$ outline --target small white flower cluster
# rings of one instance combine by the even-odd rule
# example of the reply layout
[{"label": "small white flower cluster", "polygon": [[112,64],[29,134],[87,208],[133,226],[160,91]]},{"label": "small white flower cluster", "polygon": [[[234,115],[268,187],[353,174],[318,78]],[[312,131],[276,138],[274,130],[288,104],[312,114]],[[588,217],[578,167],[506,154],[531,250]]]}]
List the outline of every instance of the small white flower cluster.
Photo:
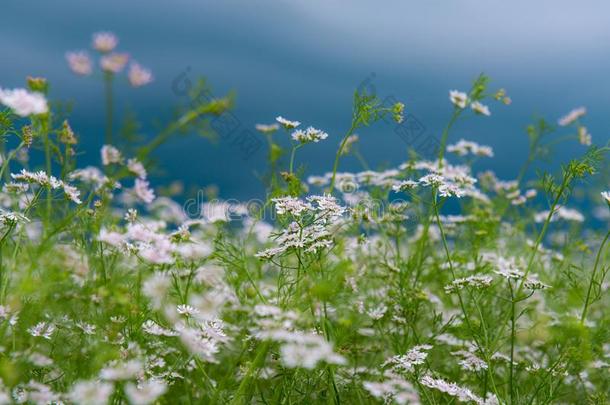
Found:
[{"label": "small white flower cluster", "polygon": [[418,345],[409,350],[405,355],[397,355],[390,358],[382,365],[382,367],[391,366],[393,371],[401,373],[410,373],[414,371],[416,366],[424,363],[428,355],[428,351],[434,348],[430,345]]},{"label": "small white flower cluster", "polygon": [[118,164],[122,163],[123,159],[121,152],[117,148],[112,145],[103,145],[100,151],[102,163],[105,167],[111,164]]},{"label": "small white flower cluster", "polygon": [[[584,222],[584,215],[578,211],[574,209],[567,208],[562,206],[556,208],[551,217],[551,222],[561,219],[569,221]],[[546,221],[551,211],[547,210],[535,214],[534,219],[536,223],[541,223]]]},{"label": "small white flower cluster", "polygon": [[373,397],[381,399],[386,403],[396,402],[401,405],[407,405],[405,404],[415,405],[420,404],[419,394],[412,384],[401,377],[393,374],[388,374],[383,382],[364,381],[363,386]]},{"label": "small white flower cluster", "polygon": [[297,127],[301,124],[299,121],[292,121],[285,118],[281,116],[277,116],[275,120],[287,130],[293,129]]},{"label": "small white flower cluster", "polygon": [[458,363],[463,370],[477,372],[483,370],[487,370],[488,366],[486,362],[480,358],[470,351],[463,350],[459,350],[451,353],[454,355],[460,357]]},{"label": "small white flower cluster", "polygon": [[271,340],[281,342],[280,350],[281,360],[284,365],[289,368],[299,368],[314,369],[320,361],[330,364],[343,365],[347,363],[346,359],[342,356],[334,352],[331,342],[326,341],[324,337],[313,333],[306,333],[298,331],[276,330],[271,330],[258,333],[256,337],[262,340]]},{"label": "small white flower cluster", "polygon": [[420,380],[421,384],[429,388],[437,390],[455,398],[461,402],[474,402],[479,405],[498,405],[499,403],[498,399],[491,393],[486,399],[484,399],[474,394],[469,388],[461,387],[455,383],[451,383],[441,379],[434,378],[429,375],[424,375]]},{"label": "small white flower cluster", "polygon": [[567,126],[573,123],[583,116],[586,115],[587,111],[585,107],[579,107],[570,111],[569,113],[562,117],[558,120],[558,124],[561,126]]},{"label": "small white flower cluster", "polygon": [[[150,183],[146,180],[147,176],[147,172],[143,164],[135,158],[128,159],[126,167],[131,173],[137,176],[132,191],[133,195],[140,201],[145,204],[151,204],[155,198],[154,190],[150,187]],[[124,159],[120,151],[115,147],[111,145],[105,145],[100,149],[102,164],[106,166],[113,164],[123,164]],[[97,179],[97,183],[104,182],[102,179]]]},{"label": "small white flower cluster", "polygon": [[[100,65],[103,71],[108,74],[112,75],[122,72],[130,59],[130,55],[126,53],[114,52],[119,42],[117,36],[110,32],[98,32],[93,34],[92,47],[101,54]],[[93,71],[93,64],[89,54],[85,51],[74,51],[72,52],[67,52],[65,56],[70,69],[76,74],[83,76],[89,76]],[[128,79],[132,87],[140,87],[153,82],[153,76],[150,70],[145,68],[133,60],[129,66]]]},{"label": "small white flower cluster", "polygon": [[261,259],[270,259],[293,249],[301,249],[308,253],[315,253],[320,249],[329,248],[333,245],[332,236],[325,225],[321,224],[314,224],[303,227],[296,222],[292,222],[288,226],[276,239],[277,247],[266,249],[257,253],[255,256]]},{"label": "small white flower cluster", "polygon": [[446,293],[453,293],[463,289],[463,288],[468,287],[478,289],[489,287],[492,283],[494,279],[490,276],[484,275],[480,276],[478,275],[474,275],[463,278],[456,279],[449,284],[444,287]]},{"label": "small white flower cluster", "polygon": [[92,184],[96,190],[98,190],[104,187],[108,187],[114,189],[121,189],[121,184],[115,181],[110,180],[107,176],[105,176],[99,168],[93,166],[89,166],[82,169],[78,169],[71,172],[68,176],[69,180],[77,180],[85,183]]},{"label": "small white flower cluster", "polygon": [[0,88],[0,103],[10,108],[16,114],[23,117],[34,115],[44,114],[48,112],[47,100],[42,93],[33,92],[23,89],[12,89],[14,90]]},{"label": "small white flower cluster", "polygon": [[41,337],[45,339],[50,340],[52,336],[56,329],[56,325],[42,321],[29,328],[28,331],[32,336],[37,337]]},{"label": "small white flower cluster", "polygon": [[520,269],[515,259],[498,256],[495,263],[496,267],[495,273],[501,276],[507,280],[523,280],[523,285],[530,290],[539,290],[548,288],[550,287],[539,280],[537,275],[531,273],[524,279],[525,274]]},{"label": "small white flower cluster", "polygon": [[304,130],[298,129],[294,131],[291,135],[292,139],[303,144],[312,142],[316,143],[327,138],[328,134],[321,130],[314,128],[311,126]]},{"label": "small white flower cluster", "polygon": [[102,53],[106,53],[110,52],[114,50],[118,44],[118,39],[115,34],[111,32],[107,32],[101,31],[103,32],[98,32],[93,34],[92,43],[92,47],[96,50]]},{"label": "small white flower cluster", "polygon": [[47,174],[44,171],[32,172],[22,169],[20,173],[16,174],[11,174],[11,177],[17,182],[32,184],[36,184],[42,187],[49,187],[52,189],[62,188],[67,199],[77,204],[81,204],[82,202],[80,198],[80,191],[75,187],[65,182]]},{"label": "small white flower cluster", "polygon": [[318,218],[331,219],[336,219],[342,216],[345,212],[346,208],[338,204],[336,198],[329,195],[324,195],[320,196],[315,195],[307,197],[307,202],[297,198],[289,196],[272,199],[278,215],[290,215],[297,218],[307,215],[314,215]]},{"label": "small white flower cluster", "polygon": [[[449,99],[457,108],[464,109],[468,103],[468,96],[466,93],[455,90],[451,90],[449,93]],[[490,112],[488,106],[484,105],[478,101],[474,101],[469,104],[475,113],[484,115],[489,116]]]},{"label": "small white flower cluster", "polygon": [[114,52],[106,55],[103,55],[100,60],[100,65],[103,71],[109,73],[116,74],[122,71],[127,64],[129,60],[129,54],[123,53]]},{"label": "small white flower cluster", "polygon": [[512,205],[517,206],[525,204],[527,200],[535,198],[537,195],[537,190],[533,189],[526,190],[525,194],[521,195],[521,191],[517,189],[517,190],[511,192],[506,194],[506,198],[510,199]]},{"label": "small white flower cluster", "polygon": [[5,210],[0,208],[0,224],[7,226],[13,226],[17,224],[21,224],[26,223],[30,221],[25,215],[18,213],[10,211]]},{"label": "small white flower cluster", "polygon": [[273,124],[257,124],[255,125],[255,129],[262,133],[267,134],[271,134],[275,132],[279,129],[279,124],[275,123]]},{"label": "small white flower cluster", "polygon": [[66,59],[71,70],[75,73],[79,75],[86,76],[91,74],[93,69],[91,60],[88,54],[84,51],[76,51],[72,52],[66,52]]},{"label": "small white flower cluster", "polygon": [[465,156],[469,154],[480,156],[493,157],[494,155],[493,150],[490,146],[480,145],[478,143],[464,140],[465,139],[461,139],[455,144],[447,146],[447,152],[455,153],[460,156]]}]

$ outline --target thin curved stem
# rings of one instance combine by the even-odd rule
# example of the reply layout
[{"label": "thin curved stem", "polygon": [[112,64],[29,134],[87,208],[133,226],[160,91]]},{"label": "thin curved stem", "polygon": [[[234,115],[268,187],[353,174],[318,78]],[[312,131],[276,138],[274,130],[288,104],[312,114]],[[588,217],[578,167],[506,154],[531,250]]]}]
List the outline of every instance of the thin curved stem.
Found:
[{"label": "thin curved stem", "polygon": [[591,277],[589,284],[585,301],[580,321],[582,326],[585,322],[588,309],[590,304],[590,300],[592,289],[593,284],[603,249],[610,236],[610,231],[608,231],[605,236],[603,240],[597,253],[593,271]]}]

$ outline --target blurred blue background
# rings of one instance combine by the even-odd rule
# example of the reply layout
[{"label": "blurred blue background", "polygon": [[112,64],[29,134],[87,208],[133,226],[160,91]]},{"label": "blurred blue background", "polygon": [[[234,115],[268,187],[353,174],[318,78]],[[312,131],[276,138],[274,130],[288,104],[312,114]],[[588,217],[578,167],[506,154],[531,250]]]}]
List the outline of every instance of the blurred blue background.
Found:
[{"label": "blurred blue background", "polygon": [[[500,178],[514,178],[527,153],[526,126],[536,114],[553,122],[573,108],[584,104],[589,110],[585,122],[597,145],[608,141],[606,116],[610,99],[608,75],[610,68],[610,2],[527,1],[367,1],[333,2],[320,0],[278,1],[263,0],[239,1],[103,1],[99,2],[4,0],[0,17],[0,87],[23,87],[26,75],[45,76],[52,82],[53,98],[75,101],[71,123],[82,139],[82,164],[98,164],[104,131],[103,90],[101,79],[77,77],[69,71],[64,58],[65,51],[90,48],[92,32],[110,30],[120,38],[118,50],[129,52],[133,58],[154,72],[155,82],[138,90],[130,88],[125,79],[118,85],[117,112],[131,107],[145,124],[144,131],[151,138],[155,133],[155,123],[170,119],[173,106],[185,100],[172,91],[172,82],[186,70],[192,79],[201,74],[207,78],[217,96],[236,90],[236,116],[242,128],[254,129],[255,123],[271,123],[278,114],[322,129],[331,134],[326,141],[300,149],[296,163],[307,165],[307,175],[329,171],[339,141],[349,126],[353,90],[368,77],[380,97],[395,96],[426,127],[426,133],[439,136],[451,113],[448,89],[466,90],[481,71],[492,77],[492,89],[506,88],[513,102],[510,106],[489,102],[493,115],[459,122],[449,141],[456,141],[462,137],[493,146],[497,157],[480,163],[480,169],[494,169]],[[180,178],[189,186],[217,184],[223,197],[246,198],[263,192],[256,175],[264,172],[266,151],[263,147],[246,160],[240,150],[222,137],[216,145],[198,136],[175,139],[157,152],[166,173],[153,179],[158,185]],[[407,144],[392,130],[394,126],[382,123],[361,132],[361,151],[374,167],[397,165],[406,159]],[[585,148],[573,140],[556,151],[555,163],[583,152]],[[360,169],[356,159],[345,158],[340,170]]]}]

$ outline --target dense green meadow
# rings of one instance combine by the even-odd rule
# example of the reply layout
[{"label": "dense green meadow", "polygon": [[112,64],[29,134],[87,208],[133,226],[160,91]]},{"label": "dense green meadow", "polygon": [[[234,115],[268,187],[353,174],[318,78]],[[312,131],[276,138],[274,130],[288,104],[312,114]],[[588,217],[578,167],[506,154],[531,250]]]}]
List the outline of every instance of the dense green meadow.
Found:
[{"label": "dense green meadow", "polygon": [[[483,74],[465,92],[453,90],[438,103],[453,103],[434,156],[424,156],[415,148],[393,169],[373,170],[358,146],[358,131],[383,119],[399,125],[410,108],[398,102],[390,105],[361,89],[354,93],[352,116],[346,119],[344,134],[334,134],[282,117],[256,127],[265,143],[269,166],[262,178],[266,199],[238,202],[221,200],[211,191],[197,205],[196,215],[182,207],[186,197],[149,181],[149,173],[164,164],[157,149],[177,136],[200,130],[232,108],[232,96],[183,105],[164,129],[144,140],[130,136],[129,127],[119,132],[114,90],[124,69],[133,88],[153,81],[151,72],[115,50],[116,37],[99,32],[93,40],[101,70],[84,51],[66,54],[74,73],[104,83],[106,136],[97,167],[79,165],[79,130],[71,126],[64,101],[53,99],[53,86],[43,78],[29,78],[23,89],[0,89],[1,182],[0,209],[0,403],[153,404],[299,404],[304,403],[361,404],[384,403],[413,404],[607,404],[610,400],[610,349],[609,272],[610,176],[607,144],[597,144],[585,126],[586,110],[579,107],[557,121],[539,119],[524,130],[530,145],[528,157],[511,179],[500,179],[491,171],[475,172],[478,160],[494,158],[494,148],[454,138],[451,130],[472,120],[491,120],[494,109],[511,108],[506,90],[494,88]],[[336,160],[328,162],[328,173],[307,173],[298,153],[303,148],[317,148],[321,142],[337,144]],[[582,152],[553,173],[535,172],[537,162],[550,159],[558,143]],[[348,154],[362,162],[362,171],[350,173],[340,169]],[[203,81],[190,90],[189,100],[200,100],[207,87]]]}]

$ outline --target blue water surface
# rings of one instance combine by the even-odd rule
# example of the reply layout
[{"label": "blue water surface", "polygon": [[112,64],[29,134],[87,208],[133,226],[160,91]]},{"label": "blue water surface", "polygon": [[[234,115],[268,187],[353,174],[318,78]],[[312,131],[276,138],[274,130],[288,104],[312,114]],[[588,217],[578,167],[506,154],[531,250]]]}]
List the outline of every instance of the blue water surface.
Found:
[{"label": "blue water surface", "polygon": [[[160,1],[66,1],[3,0],[0,10],[0,87],[23,87],[25,76],[45,76],[52,84],[52,98],[75,101],[71,122],[81,139],[81,164],[98,164],[104,133],[103,87],[100,79],[76,77],[68,70],[64,57],[65,51],[89,48],[91,33],[102,30],[114,31],[120,38],[120,49],[154,71],[155,82],[141,89],[131,89],[124,78],[117,86],[117,111],[133,110],[144,123],[143,132],[152,138],[159,124],[170,119],[173,107],[185,99],[172,90],[172,83],[184,72],[193,80],[199,75],[206,76],[218,97],[234,89],[237,95],[234,115],[241,129],[254,129],[255,123],[271,123],[278,114],[322,129],[331,134],[326,141],[300,149],[296,163],[306,166],[307,174],[319,174],[330,170],[337,145],[349,125],[353,91],[364,82],[382,98],[391,96],[404,102],[407,110],[425,129],[425,134],[438,137],[452,112],[447,90],[466,89],[481,71],[492,77],[492,88],[506,88],[513,102],[509,107],[491,102],[492,116],[467,119],[456,126],[450,140],[464,138],[493,146],[497,157],[477,164],[480,169],[492,169],[502,178],[514,178],[527,155],[526,125],[539,115],[553,121],[571,109],[584,104],[589,111],[585,121],[597,145],[609,140],[607,112],[610,99],[608,73],[610,69],[610,3],[602,1],[579,2],[567,1],[405,1],[241,0],[210,1],[194,0]],[[154,176],[155,186],[180,178],[188,187],[219,186],[221,196],[242,199],[260,195],[264,189],[257,177],[265,170],[265,152],[262,148],[247,158],[237,144],[222,136],[216,144],[196,135],[175,139],[156,153],[165,171]],[[388,123],[382,123],[361,131],[361,150],[373,167],[390,167],[406,160],[408,145]],[[557,163],[584,152],[585,148],[573,141],[558,148],[552,160]],[[360,170],[359,162],[349,156],[342,163],[341,170]]]}]

